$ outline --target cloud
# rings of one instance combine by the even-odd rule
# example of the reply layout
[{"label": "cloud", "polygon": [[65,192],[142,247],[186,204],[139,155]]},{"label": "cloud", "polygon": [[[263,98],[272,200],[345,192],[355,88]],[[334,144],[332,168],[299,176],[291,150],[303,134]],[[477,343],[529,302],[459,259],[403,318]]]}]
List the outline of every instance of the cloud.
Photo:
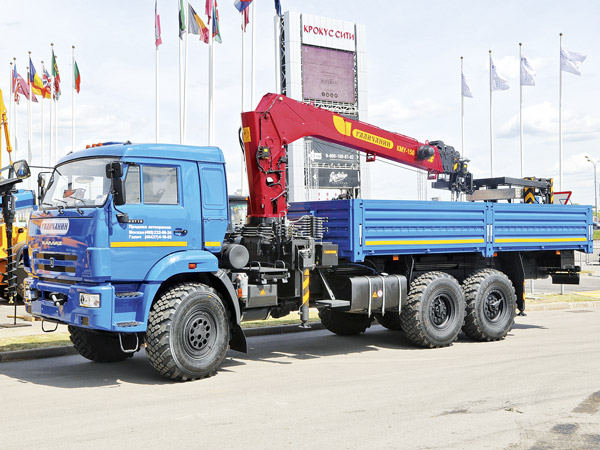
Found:
[{"label": "cloud", "polygon": [[389,123],[393,124],[402,121],[412,120],[429,119],[441,116],[449,110],[447,106],[435,100],[429,99],[418,100],[409,105],[403,103],[396,99],[388,99],[373,104],[369,104],[369,122],[374,123]]},{"label": "cloud", "polygon": [[[553,106],[550,102],[544,102],[523,109],[524,133],[531,135],[551,138],[556,139],[558,132],[558,109]],[[563,139],[571,141],[581,141],[599,137],[600,135],[600,118],[587,114],[582,114],[567,110],[563,110],[562,119],[562,125]],[[498,128],[498,137],[509,138],[519,136],[519,116],[518,113]]]}]

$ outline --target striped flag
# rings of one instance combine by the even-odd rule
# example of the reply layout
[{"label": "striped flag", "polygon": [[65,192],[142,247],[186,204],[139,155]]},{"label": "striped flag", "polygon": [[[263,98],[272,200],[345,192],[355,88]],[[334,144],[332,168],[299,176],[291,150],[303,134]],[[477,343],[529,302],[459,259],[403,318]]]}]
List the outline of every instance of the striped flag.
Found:
[{"label": "striped flag", "polygon": [[74,63],[74,87],[77,93],[81,92],[80,91],[80,87],[81,81],[80,74],[76,60]]},{"label": "striped flag", "polygon": [[208,28],[193,8],[191,4],[188,4],[189,8],[188,13],[188,33],[195,34],[200,36],[200,40],[205,43],[209,43],[209,30]]},{"label": "striped flag", "polygon": [[234,5],[238,10],[240,13],[247,9],[249,7],[252,2],[252,0],[248,0],[244,1],[240,0],[234,0]]}]

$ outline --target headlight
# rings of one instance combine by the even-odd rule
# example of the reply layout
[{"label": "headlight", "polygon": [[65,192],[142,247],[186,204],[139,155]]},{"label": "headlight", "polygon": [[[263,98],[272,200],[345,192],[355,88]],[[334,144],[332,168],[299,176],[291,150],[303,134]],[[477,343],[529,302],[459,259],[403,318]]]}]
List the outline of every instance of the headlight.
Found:
[{"label": "headlight", "polygon": [[79,302],[80,306],[84,307],[93,308],[99,308],[100,306],[100,294],[79,293]]}]

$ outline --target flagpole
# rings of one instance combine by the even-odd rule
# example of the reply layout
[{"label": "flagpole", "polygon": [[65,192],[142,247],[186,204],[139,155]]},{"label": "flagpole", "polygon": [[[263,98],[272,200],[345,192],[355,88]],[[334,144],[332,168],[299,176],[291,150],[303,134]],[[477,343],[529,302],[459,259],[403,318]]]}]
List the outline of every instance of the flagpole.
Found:
[{"label": "flagpole", "polygon": [[[181,47],[182,39],[182,32],[180,28],[180,37],[178,43],[179,47],[179,137],[180,135],[179,143],[183,145],[183,101],[182,70],[182,45]],[[183,14],[185,18],[185,13],[183,13]]]},{"label": "flagpole", "polygon": [[[247,11],[241,13],[242,24],[241,31],[242,35],[241,58],[241,110],[242,112],[246,111],[245,106],[245,75],[246,71],[245,54],[245,46],[246,18]],[[240,179],[240,189],[241,195],[245,195],[245,168],[244,153],[241,154]]]},{"label": "flagpole", "polygon": [[[155,140],[157,144],[159,140],[159,46],[156,41],[156,35],[155,38]],[[155,17],[155,27],[159,26],[156,23],[158,15],[158,0],[156,0]]]},{"label": "flagpole", "polygon": [[461,63],[461,130],[462,148],[461,155],[464,159],[464,96],[462,90],[463,65],[463,58],[462,56],[460,57]]},{"label": "flagpole", "polygon": [[74,52],[75,46],[72,46],[72,134],[72,151],[75,151],[75,127],[74,116],[75,100],[74,102],[76,90],[75,85],[75,59]]},{"label": "flagpole", "polygon": [[[28,63],[27,70],[27,79],[29,91],[28,106],[28,160],[31,164],[32,156],[32,108],[31,104],[33,93],[31,87],[31,81],[30,66]],[[29,50],[29,61],[31,61],[31,53]]]},{"label": "flagpole", "polygon": [[[41,101],[41,149],[40,153],[41,161],[41,166],[45,165],[44,151],[45,143],[45,138],[44,133],[45,135],[44,113],[44,92],[42,92]],[[42,69],[42,76],[43,76],[45,68],[43,63],[45,62],[41,61]]]},{"label": "flagpole", "polygon": [[211,0],[212,19],[213,23],[209,25],[209,104],[208,102],[209,109],[208,114],[209,118],[208,129],[208,145],[214,145],[214,91],[215,87],[214,66],[214,45],[213,28],[215,28],[216,13],[214,5],[214,0]]},{"label": "flagpole", "polygon": [[251,12],[252,31],[251,42],[252,49],[251,62],[251,81],[250,104],[250,108],[255,108],[255,78],[256,46],[256,16],[255,9],[256,1],[253,1],[251,4],[252,11]]},{"label": "flagpole", "polygon": [[[559,190],[562,191],[563,172],[562,169],[562,107],[562,70],[559,56]],[[559,37],[560,46],[559,53],[562,49],[562,38],[563,34],[560,32]]]},{"label": "flagpole", "polygon": [[[520,84],[519,82],[520,89],[520,101],[519,105],[520,105],[519,111],[520,127],[520,169],[521,167],[520,175],[522,179],[524,176],[524,163],[523,140],[523,122],[522,109],[523,97],[522,95],[523,91],[523,87],[522,80],[520,74]],[[519,59],[520,65],[520,71],[522,70],[521,65],[523,64],[522,59],[522,43],[519,43],[519,47],[520,55]]]},{"label": "flagpole", "polygon": [[[54,152],[52,156],[52,166],[56,165],[57,161],[58,153],[58,107],[57,109],[58,102],[57,104],[58,100],[59,99],[55,98],[54,103],[54,120],[55,118],[54,127],[54,140],[55,138],[54,147]],[[56,85],[55,88],[55,94],[57,93],[56,90]],[[55,61],[57,58],[55,54],[55,56]],[[57,73],[58,75],[58,70]]]},{"label": "flagpole", "polygon": [[277,13],[276,13],[274,17],[275,53],[275,92],[279,94],[281,91],[281,64],[280,51],[281,53],[280,44],[280,40],[281,38],[280,31],[281,33],[280,26],[281,19]]},{"label": "flagpole", "polygon": [[[54,132],[53,123],[54,113],[53,115],[55,96],[55,77],[53,76],[51,78],[51,87],[50,120],[50,138],[49,161],[49,165],[53,167],[53,158],[52,158],[54,142]],[[54,67],[52,67],[50,73],[53,75],[54,71]],[[53,46],[53,44],[50,45]]]},{"label": "flagpole", "polygon": [[493,51],[489,50],[489,65],[490,87],[490,177],[493,177],[493,124],[492,103],[492,62],[491,55]]},{"label": "flagpole", "polygon": [[186,1],[186,12],[187,16],[186,23],[186,30],[184,34],[185,38],[185,48],[184,71],[184,76],[183,99],[183,144],[186,144],[187,122],[187,92],[188,56],[189,32],[189,1]]},{"label": "flagpole", "polygon": [[[14,123],[13,128],[13,143],[14,141],[13,150],[13,156],[16,158],[18,151],[18,138],[17,133],[18,135],[17,119],[18,113],[16,99],[16,94],[17,96],[16,92],[14,95],[15,105],[14,103],[13,120]],[[16,69],[16,57],[13,57],[14,65]],[[10,157],[9,160],[10,162]]]}]

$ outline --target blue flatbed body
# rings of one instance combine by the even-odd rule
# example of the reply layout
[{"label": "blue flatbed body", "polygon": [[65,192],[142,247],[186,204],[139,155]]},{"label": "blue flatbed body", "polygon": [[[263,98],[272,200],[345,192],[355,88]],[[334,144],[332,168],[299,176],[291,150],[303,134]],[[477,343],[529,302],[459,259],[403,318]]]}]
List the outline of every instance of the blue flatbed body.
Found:
[{"label": "blue flatbed body", "polygon": [[324,240],[338,245],[339,256],[354,262],[364,261],[365,257],[380,255],[463,253],[480,253],[486,257],[492,257],[495,252],[557,250],[579,250],[590,254],[593,250],[592,206],[575,205],[529,204],[517,203],[408,201],[404,200],[372,200],[354,199],[292,203],[288,213],[291,220],[307,214],[328,218]]}]

